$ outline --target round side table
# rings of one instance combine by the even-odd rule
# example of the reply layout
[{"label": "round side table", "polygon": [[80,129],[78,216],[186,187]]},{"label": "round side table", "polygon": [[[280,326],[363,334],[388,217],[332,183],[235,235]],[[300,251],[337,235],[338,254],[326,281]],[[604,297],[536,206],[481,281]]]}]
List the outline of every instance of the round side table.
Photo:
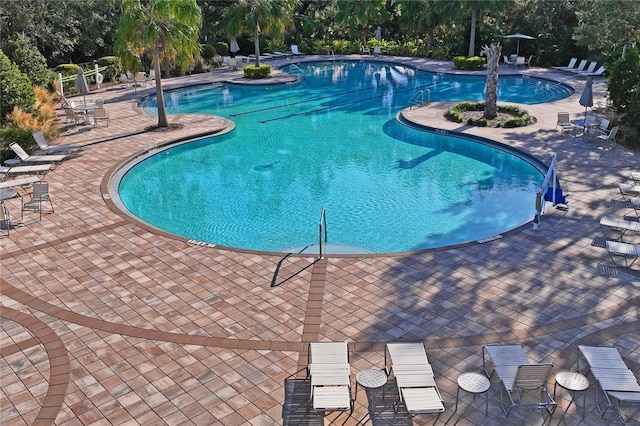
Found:
[{"label": "round side table", "polygon": [[17,166],[20,164],[20,160],[18,159],[8,159],[4,161],[4,166],[8,167],[12,167]]},{"label": "round side table", "polygon": [[473,394],[475,399],[476,395],[486,393],[485,410],[485,415],[488,415],[488,391],[490,387],[490,381],[485,375],[474,372],[468,372],[460,375],[457,380],[458,386],[456,396],[456,402],[454,411],[457,411],[458,402],[460,389]]},{"label": "round side table", "polygon": [[584,419],[586,407],[586,391],[590,385],[589,379],[579,372],[567,371],[558,372],[555,377],[554,391],[553,395],[555,401],[556,390],[557,384],[562,388],[567,390],[571,396],[570,402],[566,409],[568,409],[575,400],[573,393],[583,391],[583,411],[582,418]]},{"label": "round side table", "polygon": [[[378,388],[384,386],[387,382],[387,376],[385,372],[381,370],[375,369],[368,369],[360,371],[356,375],[356,399],[357,397],[357,387],[360,386],[364,387],[366,389],[371,389]],[[370,413],[373,413],[374,399],[372,393],[372,403],[369,408]]]}]

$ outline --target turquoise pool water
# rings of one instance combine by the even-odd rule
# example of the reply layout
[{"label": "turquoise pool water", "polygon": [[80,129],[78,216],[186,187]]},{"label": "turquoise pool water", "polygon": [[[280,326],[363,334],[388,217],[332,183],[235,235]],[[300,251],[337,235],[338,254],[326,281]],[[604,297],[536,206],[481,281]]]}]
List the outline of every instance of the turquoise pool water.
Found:
[{"label": "turquoise pool water", "polygon": [[[165,231],[196,240],[235,248],[280,252],[317,251],[321,208],[326,207],[327,253],[391,253],[439,247],[491,237],[529,222],[534,214],[535,193],[544,176],[533,164],[513,154],[478,141],[417,130],[400,124],[395,117],[415,92],[427,86],[436,87],[431,97],[449,94],[456,99],[481,99],[485,84],[466,77],[444,83],[445,76],[422,73],[408,67],[375,62],[300,63],[307,80],[293,85],[251,87],[235,85],[200,86],[168,92],[165,99],[170,113],[200,112],[224,116],[236,122],[238,128],[229,134],[193,141],[147,157],[124,174],[117,189],[123,205],[135,216]],[[518,79],[500,89],[509,94],[538,99],[541,85],[552,82]],[[143,107],[152,113],[154,98],[150,98]]]}]

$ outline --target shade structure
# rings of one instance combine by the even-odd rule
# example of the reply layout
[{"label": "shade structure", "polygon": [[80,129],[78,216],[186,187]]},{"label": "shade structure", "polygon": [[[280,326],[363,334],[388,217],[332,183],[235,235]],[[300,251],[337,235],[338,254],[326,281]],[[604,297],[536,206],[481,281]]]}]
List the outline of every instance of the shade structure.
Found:
[{"label": "shade structure", "polygon": [[513,34],[509,35],[503,37],[506,38],[512,38],[517,39],[517,50],[516,54],[519,55],[519,43],[521,39],[530,40],[536,39],[535,38],[535,37],[519,33],[515,33],[517,34]]},{"label": "shade structure", "polygon": [[230,46],[229,48],[231,52],[235,54],[237,52],[240,50],[239,46],[236,39],[235,38],[231,38],[230,42]]},{"label": "shade structure", "polygon": [[591,76],[587,76],[587,81],[579,101],[580,105],[585,107],[585,119],[588,107],[593,107],[593,97],[592,80]]},{"label": "shade structure", "polygon": [[83,95],[83,99],[85,104],[86,104],[86,97],[85,97],[89,92],[89,87],[85,76],[82,68],[78,68],[78,73],[75,84],[75,90],[81,94]]},{"label": "shade structure", "polygon": [[377,41],[381,41],[382,40],[382,36],[381,34],[382,30],[380,26],[378,26],[375,33],[375,38]]}]

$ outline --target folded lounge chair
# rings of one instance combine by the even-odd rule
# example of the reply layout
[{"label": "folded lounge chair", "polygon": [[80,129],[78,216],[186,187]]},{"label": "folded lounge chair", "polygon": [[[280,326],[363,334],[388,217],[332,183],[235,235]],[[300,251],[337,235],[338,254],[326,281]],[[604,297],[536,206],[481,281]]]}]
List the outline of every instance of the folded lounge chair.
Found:
[{"label": "folded lounge chair", "polygon": [[37,155],[31,156],[27,154],[21,146],[14,142],[9,145],[9,146],[18,156],[22,162],[31,163],[39,163],[48,162],[52,163],[61,161],[68,157],[65,155]]},{"label": "folded lounge chair", "polygon": [[[577,361],[578,371],[582,372],[580,366],[581,355],[585,360],[596,381],[596,406],[602,417],[610,407],[615,407],[618,413],[618,417],[623,424],[628,424],[629,420],[623,418],[621,407],[621,403],[640,404],[640,385],[637,379],[633,373],[627,366],[621,356],[617,348],[579,345],[577,349]],[[600,406],[598,387],[605,398],[606,406],[603,411]]]},{"label": "folded lounge chair", "polygon": [[408,343],[387,343],[385,354],[385,370],[390,362],[387,375],[393,374],[398,390],[400,401],[395,403],[396,411],[399,403],[403,403],[410,414],[429,413],[439,413],[445,411],[442,398],[435,382],[433,371],[428,359],[423,343]]},{"label": "folded lounge chair", "polygon": [[79,146],[75,146],[63,145],[53,146],[48,144],[44,135],[40,132],[33,132],[32,135],[38,146],[38,149],[44,152],[51,153],[59,153],[74,154],[79,152],[83,148]]},{"label": "folded lounge chair", "polygon": [[311,382],[310,397],[309,401],[315,411],[348,411],[353,412],[354,403],[351,397],[351,385],[348,347],[346,342],[311,342],[309,346],[309,358],[308,373]]},{"label": "folded lounge chair", "polygon": [[[549,392],[547,383],[552,371],[553,365],[548,363],[530,364],[520,344],[508,344],[506,345],[489,345],[483,346],[483,366],[485,373],[490,378],[496,372],[501,382],[501,403],[504,414],[508,416],[511,408],[516,407],[539,409],[545,409],[551,413],[555,410],[556,403]],[[489,356],[494,366],[494,371],[489,375],[486,365],[486,355]],[[533,402],[524,401],[528,393],[533,401],[533,395],[538,395]],[[505,392],[510,402],[510,407],[505,407],[504,398]]]}]

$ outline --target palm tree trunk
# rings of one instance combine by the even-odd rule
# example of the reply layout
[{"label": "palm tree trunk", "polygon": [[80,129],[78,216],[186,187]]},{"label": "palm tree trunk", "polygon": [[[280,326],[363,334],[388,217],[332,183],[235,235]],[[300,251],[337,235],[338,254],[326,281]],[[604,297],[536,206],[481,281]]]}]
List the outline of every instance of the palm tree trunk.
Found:
[{"label": "palm tree trunk", "polygon": [[469,44],[468,57],[470,57],[474,56],[475,48],[475,39],[476,25],[477,15],[478,9],[473,8],[471,12],[470,38]]},{"label": "palm tree trunk", "polygon": [[255,53],[255,67],[259,67],[260,65],[260,60],[259,58],[260,54],[259,39],[259,31],[260,33],[259,27],[256,27],[256,31],[254,39]]},{"label": "palm tree trunk", "polygon": [[498,66],[501,50],[500,44],[492,44],[489,46],[484,46],[481,52],[487,56],[487,73],[486,96],[484,112],[484,118],[489,119],[497,118],[497,97],[498,75]]},{"label": "palm tree trunk", "polygon": [[156,77],[156,92],[158,115],[158,128],[168,127],[168,121],[165,106],[161,80],[161,71],[159,55],[159,50],[157,46],[156,46],[153,53],[154,59],[154,69]]}]

